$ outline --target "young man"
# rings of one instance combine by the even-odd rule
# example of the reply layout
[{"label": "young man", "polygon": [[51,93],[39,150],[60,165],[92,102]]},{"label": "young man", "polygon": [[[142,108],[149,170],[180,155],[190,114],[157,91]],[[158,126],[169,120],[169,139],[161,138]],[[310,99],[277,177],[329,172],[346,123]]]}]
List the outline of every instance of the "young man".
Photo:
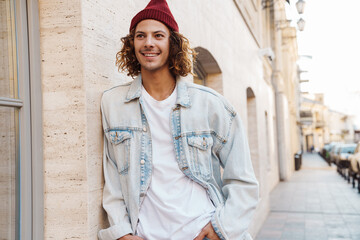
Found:
[{"label": "young man", "polygon": [[110,227],[99,232],[99,238],[103,240],[117,239],[126,240],[154,240],[251,239],[247,229],[258,199],[258,185],[252,168],[247,140],[239,117],[232,107],[222,96],[209,88],[185,82],[181,77],[191,73],[194,52],[189,46],[188,40],[179,33],[178,26],[165,0],[151,0],[149,4],[132,19],[129,35],[123,38],[123,48],[117,55],[117,64],[120,70],[126,70],[130,76],[137,77],[133,82],[112,88],[103,94],[102,103],[102,110],[104,134],[104,171],[105,183],[103,195],[103,206],[108,215]]}]

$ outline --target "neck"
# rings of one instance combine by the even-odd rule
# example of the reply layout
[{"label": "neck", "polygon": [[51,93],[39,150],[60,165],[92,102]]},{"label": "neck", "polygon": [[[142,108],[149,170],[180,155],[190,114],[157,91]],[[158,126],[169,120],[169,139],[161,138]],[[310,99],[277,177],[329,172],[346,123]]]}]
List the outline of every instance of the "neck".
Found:
[{"label": "neck", "polygon": [[167,71],[158,71],[152,72],[141,70],[142,83],[147,92],[155,99],[159,101],[163,100],[170,96],[175,88],[176,82],[175,78],[171,75],[170,71],[167,68]]}]

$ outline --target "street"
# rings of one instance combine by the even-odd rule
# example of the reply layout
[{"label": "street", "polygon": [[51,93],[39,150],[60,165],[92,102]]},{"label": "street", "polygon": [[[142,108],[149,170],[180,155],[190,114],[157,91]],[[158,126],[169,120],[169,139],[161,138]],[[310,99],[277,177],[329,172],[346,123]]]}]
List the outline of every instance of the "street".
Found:
[{"label": "street", "polygon": [[290,180],[285,182],[280,182],[271,193],[270,198],[270,212],[264,224],[258,234],[255,240],[356,240],[360,240],[360,194],[337,173],[334,166],[330,167],[319,155],[307,153],[303,155],[302,168],[294,173]]}]

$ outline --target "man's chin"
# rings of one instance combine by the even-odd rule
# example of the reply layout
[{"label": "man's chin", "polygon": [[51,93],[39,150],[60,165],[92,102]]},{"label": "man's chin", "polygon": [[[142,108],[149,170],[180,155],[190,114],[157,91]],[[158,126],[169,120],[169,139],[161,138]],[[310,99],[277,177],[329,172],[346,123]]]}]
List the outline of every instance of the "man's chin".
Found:
[{"label": "man's chin", "polygon": [[168,67],[166,66],[148,66],[144,65],[144,66],[142,65],[141,69],[148,72],[153,73],[157,72],[158,71],[165,70],[163,69],[168,69]]}]

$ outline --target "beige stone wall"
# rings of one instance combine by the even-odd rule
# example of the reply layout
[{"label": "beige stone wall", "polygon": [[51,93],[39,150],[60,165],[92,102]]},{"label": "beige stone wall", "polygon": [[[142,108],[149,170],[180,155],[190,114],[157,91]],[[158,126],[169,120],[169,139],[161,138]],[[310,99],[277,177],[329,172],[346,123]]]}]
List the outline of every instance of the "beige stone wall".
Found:
[{"label": "beige stone wall", "polygon": [[89,239],[88,229],[89,217],[88,213],[89,203],[88,189],[89,183],[87,164],[87,152],[88,146],[86,114],[86,90],[84,74],[81,3],[79,0],[67,0],[65,1],[39,1],[41,61],[41,73],[43,97],[43,138],[44,160],[44,182],[45,196],[44,203],[45,207],[44,232],[44,239]]},{"label": "beige stone wall", "polygon": [[[77,0],[47,1],[39,1],[43,95],[45,195],[45,239],[96,239],[97,231],[106,225],[105,215],[101,207],[101,198],[103,182],[102,171],[102,138],[99,102],[103,90],[130,79],[123,74],[118,73],[114,64],[116,51],[121,47],[120,38],[128,33],[128,29],[131,18],[149,2],[147,0],[129,1],[92,0],[82,1]],[[208,50],[214,57],[222,71],[221,75],[211,76],[210,84],[216,88],[220,88],[216,80],[221,76],[222,80],[222,93],[234,106],[239,113],[247,129],[249,124],[248,116],[256,114],[257,124],[256,131],[248,134],[257,134],[257,140],[253,143],[257,148],[258,159],[255,167],[261,186],[261,200],[250,230],[254,237],[269,209],[269,192],[278,181],[277,149],[273,141],[276,141],[275,106],[274,91],[268,76],[264,77],[264,59],[258,55],[260,47],[247,26],[234,2],[229,0],[225,1],[208,0],[205,5],[203,1],[175,0],[168,3],[179,25],[181,32],[189,38],[193,47],[202,47]],[[249,86],[254,91],[256,104],[254,111],[247,109],[246,90]],[[265,124],[265,111],[268,115],[269,134],[266,138]],[[268,149],[264,147],[267,143]]]},{"label": "beige stone wall", "polygon": [[215,90],[221,94],[223,94],[223,85],[222,74],[220,73],[216,73],[212,74],[208,74],[208,75],[206,79],[206,86],[207,86]]}]

